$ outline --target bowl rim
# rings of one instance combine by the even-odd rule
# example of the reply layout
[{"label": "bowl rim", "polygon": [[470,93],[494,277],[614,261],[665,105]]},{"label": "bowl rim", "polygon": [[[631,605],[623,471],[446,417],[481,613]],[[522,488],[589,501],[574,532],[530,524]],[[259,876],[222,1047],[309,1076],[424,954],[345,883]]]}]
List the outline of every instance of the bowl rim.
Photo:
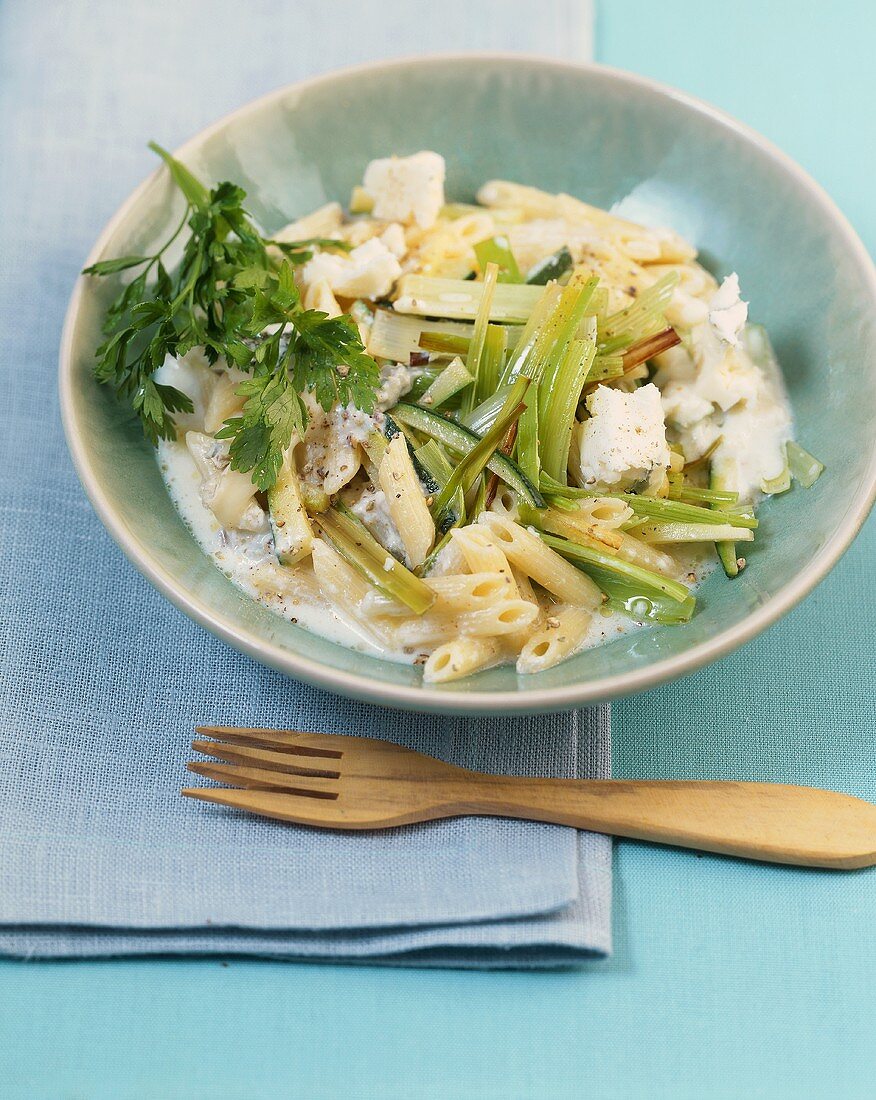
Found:
[{"label": "bowl rim", "polygon": [[[548,713],[630,695],[673,680],[724,656],[761,633],[800,602],[827,575],[857,535],[876,500],[876,449],[874,445],[863,488],[815,560],[745,619],[680,654],[657,661],[640,670],[557,687],[510,691],[450,690],[422,685],[394,685],[369,679],[367,675],[339,670],[259,637],[215,612],[208,604],[188,593],[175,576],[158,564],[117,515],[94,470],[77,429],[72,366],[73,338],[86,279],[78,276],[65,316],[59,351],[59,391],[62,422],[70,454],[83,489],[105,527],[133,565],[180,610],[233,647],[268,666],[314,686],[386,706],[419,711],[465,714],[504,713]],[[876,306],[876,266],[852,226],[824,189],[786,153],[756,131],[708,102],[658,81],[596,62],[573,62],[511,51],[470,51],[410,56],[349,66],[281,86],[237,108],[199,131],[174,151],[181,159],[231,122],[293,93],[361,74],[433,64],[525,64],[575,72],[592,72],[624,85],[673,100],[746,140],[787,172],[809,194],[861,266],[871,296]],[[164,170],[160,164],[125,200],[106,223],[82,267],[98,260],[113,234]]]}]

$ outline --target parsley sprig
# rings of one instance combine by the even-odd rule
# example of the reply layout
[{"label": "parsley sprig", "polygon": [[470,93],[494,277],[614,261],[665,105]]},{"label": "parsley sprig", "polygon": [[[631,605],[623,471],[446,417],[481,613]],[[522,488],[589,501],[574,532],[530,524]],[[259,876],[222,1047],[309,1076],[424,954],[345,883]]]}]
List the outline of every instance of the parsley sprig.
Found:
[{"label": "parsley sprig", "polygon": [[[130,255],[98,262],[83,273],[105,277],[136,268],[141,269],[109,305],[103,325],[105,339],[97,350],[96,378],[134,408],[151,443],[176,436],[175,413],[193,411],[191,399],[177,388],[155,381],[154,374],[168,355],[180,357],[200,345],[212,364],[221,358],[251,375],[237,390],[247,398],[241,415],[227,419],[217,437],[229,439],[232,467],[252,474],[254,482],[263,490],[273,485],[293,434],[304,432],[308,416],[300,395],[309,390],[326,411],[339,401],[371,412],[380,375],[376,363],[365,352],[353,319],[302,308],[292,269],[312,256],[312,246],[344,248],[343,242],[317,239],[283,243],[261,235],[244,208],[245,191],[228,181],[208,190],[186,167],[153,142],[150,147],[162,157],[187,204],[182,218],[170,238],[151,256]],[[188,230],[179,265],[171,273],[165,264],[165,253]]]}]

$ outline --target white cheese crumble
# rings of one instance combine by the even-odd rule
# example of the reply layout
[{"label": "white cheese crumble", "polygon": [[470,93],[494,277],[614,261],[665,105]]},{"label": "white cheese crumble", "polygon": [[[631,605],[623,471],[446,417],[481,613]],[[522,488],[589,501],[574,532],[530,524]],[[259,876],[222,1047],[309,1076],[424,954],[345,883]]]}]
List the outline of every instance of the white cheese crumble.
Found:
[{"label": "white cheese crumble", "polygon": [[405,234],[403,226],[396,222],[393,222],[381,233],[379,238],[396,258],[401,259],[405,254],[407,250],[407,246]]},{"label": "white cheese crumble", "polygon": [[404,544],[391,518],[383,489],[370,486],[363,487],[357,498],[348,503],[351,509],[391,555],[396,554],[402,558],[404,554]]},{"label": "white cheese crumble", "polygon": [[747,326],[747,303],[740,299],[738,278],[735,273],[727,277],[710,300],[708,319],[694,326],[685,347],[677,347],[657,358],[659,370],[654,380],[660,388],[666,420],[689,462],[698,458],[719,441],[712,460],[721,467],[731,464],[735,472],[733,487],[744,501],[757,502],[763,482],[780,475],[785,463],[784,445],[792,436],[792,421],[784,390],[767,341],[759,336],[756,327]]},{"label": "white cheese crumble", "polygon": [[583,487],[629,488],[649,477],[656,470],[667,470],[670,459],[660,395],[655,385],[648,384],[629,393],[600,385],[586,402],[591,417],[581,425],[578,437],[577,462],[572,462],[572,471]]},{"label": "white cheese crumble", "polygon": [[379,412],[392,408],[412,387],[415,375],[415,371],[404,365],[385,364],[381,369],[381,383],[376,395],[376,403],[375,408]]},{"label": "white cheese crumble", "polygon": [[407,157],[393,157],[377,159],[369,163],[364,174],[363,188],[373,201],[373,216],[382,220],[418,225],[422,228],[429,228],[435,224],[444,201],[445,162],[443,157],[432,151],[422,151]]},{"label": "white cheese crumble", "polygon": [[303,266],[301,278],[308,287],[324,280],[334,294],[347,298],[377,299],[387,296],[401,273],[401,268],[397,258],[382,239],[372,238],[345,254],[318,252]]},{"label": "white cheese crumble", "polygon": [[746,323],[748,315],[748,303],[741,300],[738,275],[734,272],[723,280],[722,284],[709,302],[709,322],[720,339],[734,347],[738,344],[739,336]]}]

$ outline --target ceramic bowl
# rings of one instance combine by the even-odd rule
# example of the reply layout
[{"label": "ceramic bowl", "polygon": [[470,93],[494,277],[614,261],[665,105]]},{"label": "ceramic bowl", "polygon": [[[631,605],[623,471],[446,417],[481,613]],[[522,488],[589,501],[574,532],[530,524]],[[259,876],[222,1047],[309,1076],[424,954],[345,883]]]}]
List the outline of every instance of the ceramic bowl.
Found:
[{"label": "ceramic bowl", "polygon": [[[715,275],[737,271],[754,320],[766,324],[783,366],[801,441],[825,462],[827,470],[811,491],[796,489],[765,504],[747,570],[732,583],[716,574],[703,586],[697,614],[688,625],[640,631],[532,677],[517,677],[512,667],[489,670],[454,685],[423,687],[418,670],[361,655],[310,634],[242,595],[199,549],[166,494],[154,456],[129,414],[91,377],[100,317],[111,289],[101,280],[80,280],[72,296],[60,351],[60,384],[65,431],[80,478],[98,514],[133,563],[178,607],[226,641],[264,663],[327,689],[387,705],[450,712],[545,712],[631,693],[682,675],[731,651],[786,613],[824,577],[853,539],[872,504],[876,487],[876,331],[876,273],[864,248],[831,200],[802,170],[760,136],[710,106],[642,78],[597,66],[576,66],[517,56],[463,56],[400,61],[351,69],[280,89],[237,111],[194,137],[176,153],[204,180],[232,179],[247,188],[249,207],[269,231],[331,199],[345,200],[371,158],[435,148],[447,157],[447,195],[468,200],[484,179],[502,177],[577,196],[641,221],[671,225],[694,243]],[[165,171],[158,170],[131,195],[104,230],[88,259],[140,252],[164,236],[180,210]]]}]

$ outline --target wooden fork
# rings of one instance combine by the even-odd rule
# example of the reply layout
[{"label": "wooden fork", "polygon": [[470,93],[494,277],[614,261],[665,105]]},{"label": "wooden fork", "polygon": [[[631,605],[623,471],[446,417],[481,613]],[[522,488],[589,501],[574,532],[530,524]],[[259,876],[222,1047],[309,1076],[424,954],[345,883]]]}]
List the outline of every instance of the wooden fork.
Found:
[{"label": "wooden fork", "polygon": [[515,777],[476,773],[379,739],[289,731],[203,727],[196,731],[213,739],[192,741],[193,750],[223,762],[189,762],[188,770],[239,789],[184,788],[183,795],[305,825],[342,830],[371,830],[460,815],[488,815],[550,822],[603,833],[767,861],[808,866],[853,869],[876,864],[876,806],[850,795],[806,787],[754,782],[588,780]]}]

